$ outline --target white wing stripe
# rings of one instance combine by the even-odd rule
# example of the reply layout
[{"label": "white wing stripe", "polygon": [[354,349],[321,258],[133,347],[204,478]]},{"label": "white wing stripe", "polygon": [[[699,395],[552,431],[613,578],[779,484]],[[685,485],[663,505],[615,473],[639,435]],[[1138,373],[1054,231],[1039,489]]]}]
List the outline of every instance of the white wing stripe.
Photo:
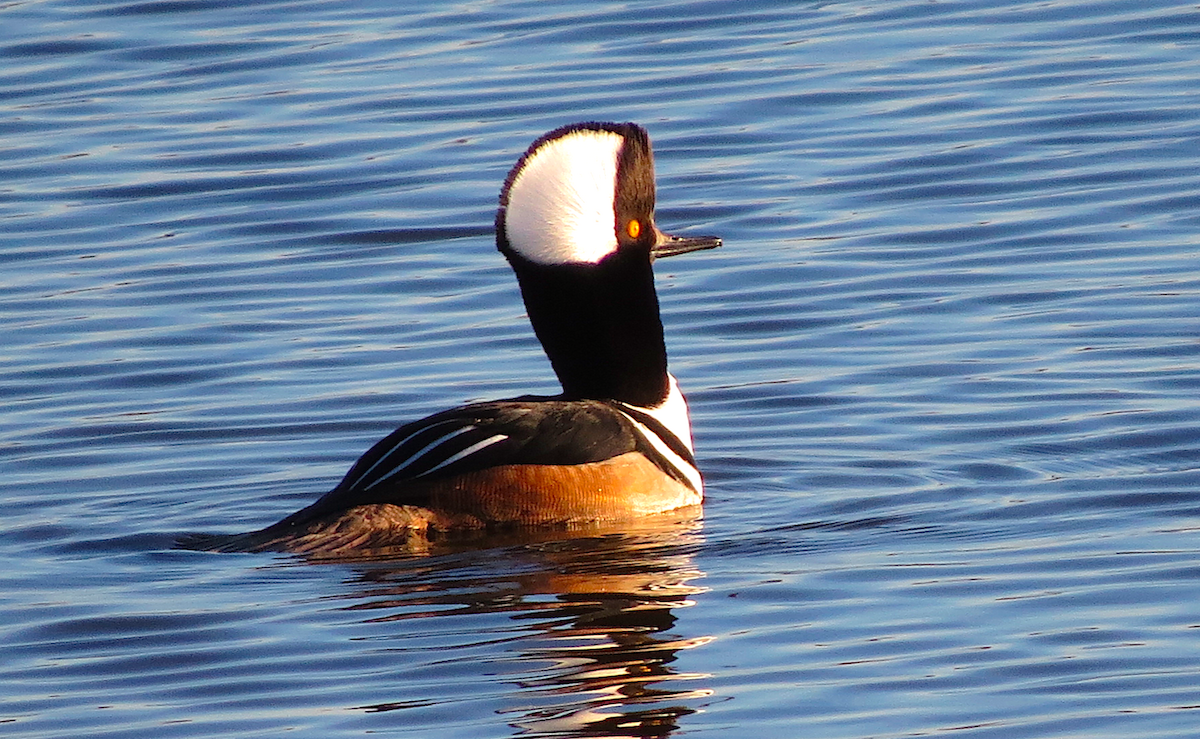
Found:
[{"label": "white wing stripe", "polygon": [[503,441],[509,438],[506,434],[497,434],[474,444],[451,456],[429,469],[415,477],[419,477],[430,474],[444,467],[462,459],[493,444]]},{"label": "white wing stripe", "polygon": [[374,470],[386,461],[394,453],[418,435],[427,431],[431,427],[421,427],[415,431],[394,444],[389,450],[379,457],[379,459],[366,470],[357,476],[350,486],[353,487],[369,476]]},{"label": "white wing stripe", "polygon": [[387,473],[368,485],[364,489],[369,490],[403,470],[434,449],[448,440],[475,429],[474,425],[467,426],[458,428],[434,440],[398,465],[394,467]]}]

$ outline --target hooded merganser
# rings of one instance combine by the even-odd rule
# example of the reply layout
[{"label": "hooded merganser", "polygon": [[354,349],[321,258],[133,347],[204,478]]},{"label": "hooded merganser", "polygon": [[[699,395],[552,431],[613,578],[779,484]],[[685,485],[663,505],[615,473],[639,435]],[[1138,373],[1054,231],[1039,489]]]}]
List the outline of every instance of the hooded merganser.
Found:
[{"label": "hooded merganser", "polygon": [[651,265],[653,259],[720,246],[719,238],[666,236],[654,223],[655,185],[652,151],[647,132],[636,124],[584,122],[561,127],[538,138],[521,157],[505,179],[496,220],[496,244],[516,274],[528,316],[564,390],[557,396],[529,396],[457,407],[400,427],[361,457],[336,487],[313,504],[261,531],[230,538],[220,549],[331,551],[382,545],[418,530],[477,529],[508,525],[559,525],[625,520],[700,504],[703,496],[702,478],[694,460],[687,405],[667,367],[667,357]]}]

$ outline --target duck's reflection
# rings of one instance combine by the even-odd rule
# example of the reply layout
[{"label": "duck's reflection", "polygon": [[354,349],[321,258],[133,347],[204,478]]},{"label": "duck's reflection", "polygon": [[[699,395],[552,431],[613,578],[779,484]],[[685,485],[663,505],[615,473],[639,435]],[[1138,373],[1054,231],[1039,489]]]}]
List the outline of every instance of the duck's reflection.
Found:
[{"label": "duck's reflection", "polygon": [[[710,691],[703,688],[705,675],[683,673],[672,666],[679,652],[708,642],[708,637],[672,635],[677,609],[693,605],[692,597],[704,590],[695,583],[702,575],[693,562],[700,539],[699,514],[666,518],[631,529],[546,534],[431,546],[428,558],[364,564],[357,569],[352,609],[372,612],[371,621],[386,622],[477,613],[505,613],[520,624],[515,637],[504,642],[507,683],[513,686],[510,705],[500,710],[518,733],[572,737],[659,737],[669,735]],[[371,711],[385,711],[410,705],[404,700],[362,707]]]}]

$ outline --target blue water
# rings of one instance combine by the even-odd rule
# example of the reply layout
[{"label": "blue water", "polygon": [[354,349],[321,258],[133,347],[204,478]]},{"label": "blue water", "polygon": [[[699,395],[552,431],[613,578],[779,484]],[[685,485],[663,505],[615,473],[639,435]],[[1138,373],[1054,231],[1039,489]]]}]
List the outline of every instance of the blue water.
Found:
[{"label": "blue water", "polygon": [[[1196,737],[1200,731],[1200,9],[1180,2],[607,3],[17,2],[0,6],[0,694],[4,737],[514,737]],[[594,532],[528,535],[357,562],[313,562],[282,555],[224,555],[172,549],[180,533],[243,531],[273,522],[331,488],[360,453],[400,423],[460,402],[556,390],[490,228],[502,176],[534,137],[562,123],[594,118],[640,121],[656,142],[661,226],[724,237],[725,247],[656,265],[673,369],[688,395],[708,495],[704,516]]]}]

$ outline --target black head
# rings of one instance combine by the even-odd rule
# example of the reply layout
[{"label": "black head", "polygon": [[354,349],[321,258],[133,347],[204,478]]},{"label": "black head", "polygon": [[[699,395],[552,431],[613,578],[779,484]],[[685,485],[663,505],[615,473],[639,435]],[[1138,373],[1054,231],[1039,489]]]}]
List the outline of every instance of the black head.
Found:
[{"label": "black head", "polygon": [[665,399],[668,391],[666,356],[651,266],[654,258],[719,246],[721,240],[711,237],[677,238],[664,235],[654,223],[655,189],[653,154],[646,130],[632,123],[577,123],[557,129],[537,139],[515,165],[505,181],[496,220],[498,247],[516,271],[531,322],[568,396],[597,399],[615,399],[649,407]]}]

